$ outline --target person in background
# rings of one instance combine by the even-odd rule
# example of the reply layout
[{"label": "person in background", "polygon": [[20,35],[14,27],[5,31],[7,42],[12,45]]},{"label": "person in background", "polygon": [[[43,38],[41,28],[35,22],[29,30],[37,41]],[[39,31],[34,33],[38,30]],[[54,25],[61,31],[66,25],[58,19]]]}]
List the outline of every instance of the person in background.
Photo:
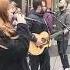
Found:
[{"label": "person in background", "polygon": [[[58,19],[59,21],[57,21],[58,23],[57,24],[58,24],[58,27],[60,25],[61,29],[64,31],[62,34],[58,37],[58,39],[57,39],[57,45],[58,45],[58,53],[59,53],[63,67],[64,70],[69,70],[69,62],[68,62],[68,58],[66,53],[67,47],[68,46],[69,32],[68,29],[63,25],[62,24],[65,24],[67,27],[70,27],[70,12],[69,9],[67,9],[68,5],[67,2],[65,0],[62,0],[59,2],[59,10],[60,10],[60,13],[59,12]],[[59,21],[61,21],[61,23]],[[63,23],[61,24],[61,23]]]},{"label": "person in background", "polygon": [[43,14],[43,18],[45,22],[46,26],[47,25],[49,33],[52,34],[53,30],[52,32],[53,28],[53,23],[54,15],[51,9],[52,8],[47,8],[47,2],[43,0],[42,1],[42,6]]},{"label": "person in background", "polygon": [[8,11],[8,15],[9,13],[8,18],[9,16],[9,21],[13,22],[13,17],[17,9],[17,5],[14,1],[10,1]]},{"label": "person in background", "polygon": [[[16,30],[17,26],[18,22],[17,24],[18,18],[17,17],[21,15],[22,15],[22,17],[24,21],[22,22],[26,23],[25,18],[24,20],[25,15],[23,14],[22,13],[21,9],[17,7],[17,4],[13,1],[11,1],[9,5],[8,12],[9,16],[8,14],[9,20],[9,22],[10,20]],[[21,19],[20,17],[19,19]]]},{"label": "person in background", "polygon": [[47,4],[46,0],[42,0],[41,3],[42,1],[42,10],[43,14],[46,12],[47,8]]},{"label": "person in background", "polygon": [[[19,23],[17,23],[19,19],[21,19],[21,15],[23,19],[22,20],[26,25],[26,23],[25,16],[22,12],[20,8],[17,8],[14,15],[13,16],[13,20],[12,18],[13,22],[12,23],[15,29],[17,28],[17,24]],[[19,18],[18,19],[18,17],[19,17]]]},{"label": "person in background", "polygon": [[[42,6],[41,0],[34,0],[33,3],[33,11],[28,15],[28,19],[29,18],[36,20],[37,21],[27,20],[28,26],[29,24],[29,28],[31,32],[31,33],[35,33],[39,34],[44,31],[48,32],[46,24],[44,22],[42,15],[41,14],[42,8],[41,4]],[[48,52],[48,48],[45,48],[42,54],[38,55],[39,56],[34,55],[30,55],[29,53],[29,56],[30,60],[31,70],[38,70],[39,64],[40,66],[40,70],[50,70],[50,57]]]},{"label": "person in background", "polygon": [[54,15],[51,10],[51,8],[47,8],[47,10],[44,15],[45,16],[43,16],[46,23],[48,27],[50,34],[52,34],[53,30],[54,21],[53,23],[54,19]]}]

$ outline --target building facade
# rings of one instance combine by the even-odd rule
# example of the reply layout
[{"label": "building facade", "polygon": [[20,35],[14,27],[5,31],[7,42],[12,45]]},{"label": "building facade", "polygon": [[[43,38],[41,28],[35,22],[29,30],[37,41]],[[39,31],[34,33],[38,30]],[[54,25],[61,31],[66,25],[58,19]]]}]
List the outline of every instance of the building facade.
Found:
[{"label": "building facade", "polygon": [[52,9],[53,11],[57,11],[58,10],[58,6],[59,0],[46,0],[47,2],[47,7]]},{"label": "building facade", "polygon": [[[25,14],[29,12],[30,8],[32,8],[32,4],[33,0],[14,0],[18,5],[18,7],[22,8],[22,12]],[[47,7],[53,9],[51,10],[57,11],[58,9],[58,4],[59,0],[46,0],[47,4]]]}]

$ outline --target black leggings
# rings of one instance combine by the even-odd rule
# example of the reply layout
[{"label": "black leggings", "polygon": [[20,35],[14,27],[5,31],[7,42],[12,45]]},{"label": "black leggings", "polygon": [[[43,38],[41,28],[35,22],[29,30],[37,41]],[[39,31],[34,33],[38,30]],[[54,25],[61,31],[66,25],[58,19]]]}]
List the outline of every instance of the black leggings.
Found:
[{"label": "black leggings", "polygon": [[43,53],[41,55],[37,56],[29,55],[30,59],[31,70],[38,70],[39,64],[40,66],[40,70],[50,70],[50,57],[48,51],[48,49],[45,49]]}]

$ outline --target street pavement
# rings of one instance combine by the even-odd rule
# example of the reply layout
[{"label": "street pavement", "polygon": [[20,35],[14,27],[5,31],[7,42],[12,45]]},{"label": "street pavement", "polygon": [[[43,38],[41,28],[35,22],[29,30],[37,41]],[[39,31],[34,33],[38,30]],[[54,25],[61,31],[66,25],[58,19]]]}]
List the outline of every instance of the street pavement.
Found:
[{"label": "street pavement", "polygon": [[[50,57],[50,64],[51,70],[63,70],[62,64],[60,58],[59,53],[58,55],[57,43],[54,39],[52,42],[53,46],[49,49]],[[69,63],[70,65],[70,39],[69,41],[67,51],[66,50],[68,57]]]}]

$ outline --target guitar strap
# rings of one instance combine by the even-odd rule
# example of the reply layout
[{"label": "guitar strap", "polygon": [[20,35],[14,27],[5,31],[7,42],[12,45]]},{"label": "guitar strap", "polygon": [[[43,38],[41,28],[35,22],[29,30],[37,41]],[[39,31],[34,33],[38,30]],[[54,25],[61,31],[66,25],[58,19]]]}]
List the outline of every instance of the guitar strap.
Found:
[{"label": "guitar strap", "polygon": [[46,20],[44,18],[44,23],[45,23],[47,27],[48,33],[50,32],[49,27]]}]

